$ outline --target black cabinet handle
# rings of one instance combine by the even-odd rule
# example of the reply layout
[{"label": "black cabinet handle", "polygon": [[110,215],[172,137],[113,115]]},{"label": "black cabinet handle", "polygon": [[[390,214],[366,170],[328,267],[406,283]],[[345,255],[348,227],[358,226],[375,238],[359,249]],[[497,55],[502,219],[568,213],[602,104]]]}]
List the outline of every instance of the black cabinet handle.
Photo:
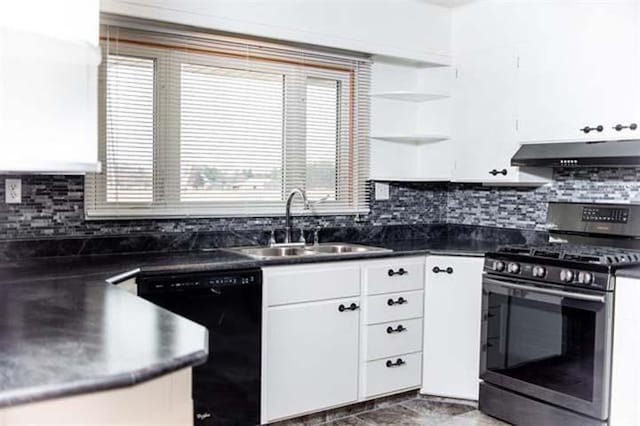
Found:
[{"label": "black cabinet handle", "polygon": [[402,297],[400,297],[395,301],[392,299],[388,299],[387,304],[389,305],[387,306],[392,306],[396,304],[402,305],[403,304],[408,302],[407,300]]},{"label": "black cabinet handle", "polygon": [[407,330],[403,325],[399,325],[394,329],[393,327],[389,326],[386,330],[387,334],[390,334],[403,332]]},{"label": "black cabinet handle", "polygon": [[436,266],[431,270],[435,273],[443,273],[452,274],[453,272],[453,268],[451,267],[447,267],[446,269],[442,269],[437,266]]},{"label": "black cabinet handle", "polygon": [[602,132],[604,129],[605,128],[601,125],[599,125],[595,127],[584,126],[586,127],[579,129],[586,134],[587,134],[592,131]]},{"label": "black cabinet handle", "polygon": [[398,367],[403,365],[407,363],[399,357],[395,362],[388,360],[386,363],[386,367],[390,368],[394,367]]},{"label": "black cabinet handle", "polygon": [[498,169],[494,169],[489,172],[489,173],[494,176],[499,175],[497,174],[501,174],[505,176],[506,176],[508,172],[507,169],[497,170]]},{"label": "black cabinet handle", "polygon": [[345,312],[346,310],[353,311],[358,310],[359,308],[358,304],[352,303],[351,302],[350,306],[345,306],[344,304],[340,304],[338,308],[339,312]]},{"label": "black cabinet handle", "polygon": [[389,269],[388,272],[388,276],[391,277],[395,276],[396,275],[402,276],[409,273],[403,268],[399,268],[398,271],[394,271],[393,269]]},{"label": "black cabinet handle", "polygon": [[612,128],[615,129],[613,130],[620,131],[624,129],[636,130],[638,127],[639,126],[635,123],[631,123],[630,125],[626,126],[625,126],[621,124],[618,124]]}]

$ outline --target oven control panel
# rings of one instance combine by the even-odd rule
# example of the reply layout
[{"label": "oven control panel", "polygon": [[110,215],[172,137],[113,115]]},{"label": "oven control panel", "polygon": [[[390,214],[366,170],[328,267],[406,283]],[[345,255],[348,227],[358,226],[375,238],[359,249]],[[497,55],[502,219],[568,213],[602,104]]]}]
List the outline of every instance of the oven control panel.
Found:
[{"label": "oven control panel", "polygon": [[603,290],[608,290],[610,283],[608,273],[595,270],[576,269],[567,264],[563,265],[559,264],[525,262],[506,257],[501,257],[491,254],[485,259],[484,272],[494,276],[502,276],[510,280],[522,280],[535,281],[566,286]]},{"label": "oven control panel", "polygon": [[584,206],[582,213],[582,222],[594,222],[617,223],[626,224],[629,219],[629,208],[617,208],[593,206]]}]

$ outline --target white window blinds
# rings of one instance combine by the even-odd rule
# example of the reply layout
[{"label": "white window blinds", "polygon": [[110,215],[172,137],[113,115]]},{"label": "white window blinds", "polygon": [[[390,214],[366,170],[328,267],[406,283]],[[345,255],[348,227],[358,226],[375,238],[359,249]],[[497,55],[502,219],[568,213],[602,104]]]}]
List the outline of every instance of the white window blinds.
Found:
[{"label": "white window blinds", "polygon": [[119,23],[102,26],[103,61],[100,76],[100,159],[104,165],[102,173],[89,175],[86,180],[86,212],[88,218],[266,215],[282,215],[287,194],[295,187],[305,188],[312,203],[312,214],[353,214],[368,211],[367,183],[369,168],[369,103],[370,65],[367,59],[210,34],[195,33],[144,24],[123,26]]}]

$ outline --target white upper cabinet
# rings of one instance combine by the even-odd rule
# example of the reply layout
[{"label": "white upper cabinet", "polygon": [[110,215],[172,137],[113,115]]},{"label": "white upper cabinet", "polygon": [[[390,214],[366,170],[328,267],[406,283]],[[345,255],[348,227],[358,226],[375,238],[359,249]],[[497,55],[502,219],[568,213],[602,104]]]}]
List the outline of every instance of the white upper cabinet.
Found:
[{"label": "white upper cabinet", "polygon": [[461,181],[485,181],[489,182],[511,180],[518,170],[510,166],[510,159],[517,149],[516,138],[516,108],[517,104],[516,93],[517,72],[516,65],[517,57],[513,48],[496,48],[493,49],[459,55],[456,59],[457,76],[453,99],[453,139],[455,143],[455,164],[454,179]]},{"label": "white upper cabinet", "polygon": [[[566,1],[543,2],[539,1],[523,2],[511,19],[520,23],[517,36],[513,38],[519,41],[518,52],[519,61],[518,76],[518,140],[522,142],[623,139],[640,137],[640,128],[634,131],[626,128],[616,131],[615,126],[640,125],[638,89],[639,74],[636,41],[636,2],[632,0],[609,0],[602,2]],[[584,128],[597,128],[585,132]]]},{"label": "white upper cabinet", "polygon": [[97,146],[97,70],[100,60],[98,41],[99,13],[97,0],[69,0],[63,7],[57,2],[34,0],[21,2],[1,2],[0,7],[0,172],[66,172],[79,173],[99,170]]}]

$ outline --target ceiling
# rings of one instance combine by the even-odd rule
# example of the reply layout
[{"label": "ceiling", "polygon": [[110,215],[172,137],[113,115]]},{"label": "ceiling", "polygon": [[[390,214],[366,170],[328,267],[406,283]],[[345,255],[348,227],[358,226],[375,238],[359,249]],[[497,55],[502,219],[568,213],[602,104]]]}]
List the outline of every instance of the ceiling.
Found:
[{"label": "ceiling", "polygon": [[463,5],[471,3],[480,0],[420,0],[428,3],[435,4],[447,7],[454,7]]}]

